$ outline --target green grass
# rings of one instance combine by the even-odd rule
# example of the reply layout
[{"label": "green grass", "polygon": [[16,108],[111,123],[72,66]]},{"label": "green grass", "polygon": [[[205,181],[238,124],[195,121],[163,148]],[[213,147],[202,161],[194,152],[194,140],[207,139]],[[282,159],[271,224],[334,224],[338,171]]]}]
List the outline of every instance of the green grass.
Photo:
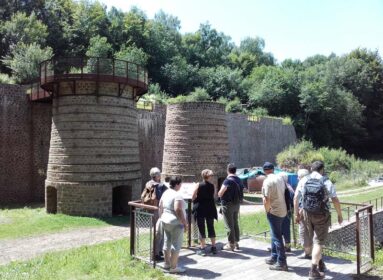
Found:
[{"label": "green grass", "polygon": [[379,276],[383,277],[383,248],[380,248],[375,251],[375,258],[374,267],[372,271],[369,274],[377,276]]},{"label": "green grass", "polygon": [[[253,214],[240,215],[239,226],[240,224],[241,235],[249,235],[253,236],[265,231],[269,231],[269,226],[267,220],[266,215],[263,211],[259,213]],[[220,216],[220,219],[215,225],[216,234],[218,238],[226,237],[226,232],[224,226],[223,220]]]},{"label": "green grass", "polygon": [[92,246],[86,246],[79,248],[61,252],[50,253],[26,262],[16,262],[4,266],[0,266],[0,279],[5,280],[17,280],[26,279],[30,280],[57,279],[174,279],[164,275],[161,271],[152,268],[142,262],[131,259],[129,252],[129,239],[122,239],[124,240],[115,241]]},{"label": "green grass", "polygon": [[248,201],[257,203],[262,204],[262,197],[260,195],[250,194],[246,193],[248,194],[244,194],[244,200],[247,200]]},{"label": "green grass", "polygon": [[127,224],[129,223],[128,218],[123,216],[99,219],[98,218],[82,217],[71,216],[60,214],[47,214],[44,208],[40,207],[23,207],[25,208],[5,209],[0,209],[0,239],[6,239],[37,235],[45,233],[57,232],[76,228],[104,226],[110,224],[116,225]]},{"label": "green grass", "polygon": [[[373,205],[375,205],[375,199],[383,197],[383,187],[381,188],[375,189],[370,191],[366,190],[363,192],[356,194],[344,196],[339,196],[340,201],[343,202],[361,203],[366,202],[372,200]],[[380,208],[380,198],[378,201],[378,205]]]}]

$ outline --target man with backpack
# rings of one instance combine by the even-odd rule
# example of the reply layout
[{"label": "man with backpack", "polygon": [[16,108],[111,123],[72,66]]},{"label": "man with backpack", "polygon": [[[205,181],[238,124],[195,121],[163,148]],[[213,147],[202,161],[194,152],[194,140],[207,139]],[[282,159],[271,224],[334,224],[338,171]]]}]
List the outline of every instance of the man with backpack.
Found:
[{"label": "man with backpack", "polygon": [[228,176],[224,181],[218,193],[221,200],[221,209],[228,238],[228,243],[222,248],[225,250],[229,250],[234,251],[234,249],[239,249],[239,244],[238,244],[240,236],[238,220],[239,216],[240,203],[243,199],[243,185],[239,177],[236,176],[236,172],[237,168],[233,163],[229,163],[227,167],[227,172]]},{"label": "man with backpack", "polygon": [[[149,205],[158,207],[159,202],[164,192],[168,189],[165,184],[161,183],[161,173],[160,168],[154,167],[150,169],[150,174],[151,180],[147,182],[143,191],[141,195],[141,199],[143,203]],[[154,258],[158,261],[163,260],[163,257],[161,255],[162,251],[161,251],[163,243],[163,230],[161,226],[161,223],[157,223],[159,216],[159,212],[155,210],[153,218],[153,226],[155,226],[157,230],[156,235],[156,242],[154,245]]]},{"label": "man with backpack", "polygon": [[331,199],[337,212],[339,225],[343,220],[339,199],[337,197],[335,187],[329,179],[324,174],[324,165],[323,161],[316,161],[312,164],[311,169],[312,173],[299,181],[296,192],[301,192],[301,203],[303,210],[300,214],[298,211],[299,206],[298,199],[295,199],[294,203],[295,213],[295,220],[298,224],[302,219],[308,235],[309,247],[313,242],[312,257],[312,263],[309,275],[310,280],[324,279],[325,275],[324,273],[325,265],[322,259],[322,249],[325,244],[331,220],[329,209],[329,199]]}]

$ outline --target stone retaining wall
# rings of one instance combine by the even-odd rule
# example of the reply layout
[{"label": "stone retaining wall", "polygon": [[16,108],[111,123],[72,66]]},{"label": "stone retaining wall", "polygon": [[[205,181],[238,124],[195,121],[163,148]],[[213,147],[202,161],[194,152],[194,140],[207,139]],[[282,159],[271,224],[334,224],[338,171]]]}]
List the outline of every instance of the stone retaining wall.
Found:
[{"label": "stone retaining wall", "polygon": [[229,145],[230,161],[236,163],[237,166],[242,167],[260,166],[266,161],[275,163],[276,155],[286,147],[296,142],[296,135],[294,127],[290,125],[283,125],[282,120],[280,119],[268,118],[262,118],[258,121],[248,121],[248,116],[241,114],[231,114],[227,114],[227,120],[229,139]]},{"label": "stone retaining wall", "polygon": [[[79,118],[91,117],[98,122],[92,125],[96,138],[80,143],[82,147],[61,139],[56,127],[52,134],[52,153],[71,152],[71,158],[64,156],[50,158],[50,179],[59,177],[68,180],[68,170],[84,172],[84,166],[74,166],[80,163],[101,163],[101,158],[93,155],[75,154],[80,150],[86,150],[88,145],[96,146],[99,152],[115,152],[110,156],[103,154],[102,161],[109,163],[101,168],[117,171],[117,165],[127,161],[131,164],[141,163],[142,184],[137,182],[138,174],[128,183],[133,186],[131,197],[138,198],[143,185],[149,178],[149,169],[154,166],[161,168],[164,151],[166,107],[157,105],[154,111],[137,110],[138,134],[131,139],[138,139],[139,155],[135,154],[122,162],[119,153],[129,154],[133,151],[129,148],[120,147],[121,141],[130,142],[131,134],[124,132],[135,126],[129,121],[130,116],[126,115],[115,105],[112,96],[99,96],[97,102],[106,102],[111,106],[104,106],[103,116],[94,114],[94,104],[83,103],[81,96],[73,97],[67,96],[58,104],[61,115],[56,115],[56,119],[61,127],[60,136],[64,137],[90,138],[85,126],[78,122],[71,129],[63,120],[63,114],[71,123]],[[30,103],[21,86],[13,85],[0,85],[0,204],[13,203],[44,202],[44,182],[47,176],[49,151],[52,121],[52,105],[48,103]],[[218,146],[222,148],[221,153],[225,158],[220,165],[209,167],[225,176],[226,162],[234,162],[240,167],[262,164],[266,160],[273,161],[277,153],[285,146],[295,141],[294,127],[282,125],[281,121],[272,119],[264,119],[259,122],[249,122],[246,116],[239,114],[224,114],[221,110],[213,114],[219,117],[207,119],[196,111],[193,118],[195,128],[201,127],[201,131],[193,136],[199,138],[199,144],[206,143],[208,147]],[[101,139],[108,137],[106,131],[113,127],[118,129],[114,133],[113,139],[109,139],[109,147],[105,147]],[[200,123],[219,120],[220,124],[213,126],[206,133],[202,131],[206,127]],[[207,158],[217,154],[209,149],[204,152]],[[106,126],[100,123],[106,118],[112,120],[112,124]],[[85,93],[92,91],[90,86],[80,85]],[[209,168],[200,160],[195,161],[201,163],[199,168]],[[113,115],[117,113],[121,116],[113,122]],[[120,187],[120,180],[110,188]],[[227,138],[222,132],[227,125]],[[194,128],[185,133],[197,133]],[[195,172],[198,180],[201,169]],[[203,114],[211,112],[206,107]],[[61,90],[71,90],[63,86]],[[116,89],[110,84],[111,91]],[[186,170],[179,170],[186,175]],[[73,106],[67,106],[71,101]],[[63,166],[56,164],[61,162]]]},{"label": "stone retaining wall", "polygon": [[[346,252],[355,250],[356,234],[356,224],[355,218],[349,222],[345,222],[345,225],[343,226],[330,229],[328,238],[327,242],[330,247],[334,246],[339,249]],[[373,217],[374,237],[376,242],[383,242],[383,226],[382,228],[383,220],[383,210],[373,213]],[[367,216],[361,221],[363,223],[367,223]]]},{"label": "stone retaining wall", "polygon": [[0,204],[17,203],[26,203],[36,201],[43,201],[44,197],[44,188],[43,188],[46,172],[50,139],[51,111],[51,105],[42,103],[38,104],[30,103],[22,87],[18,85],[0,85]]}]

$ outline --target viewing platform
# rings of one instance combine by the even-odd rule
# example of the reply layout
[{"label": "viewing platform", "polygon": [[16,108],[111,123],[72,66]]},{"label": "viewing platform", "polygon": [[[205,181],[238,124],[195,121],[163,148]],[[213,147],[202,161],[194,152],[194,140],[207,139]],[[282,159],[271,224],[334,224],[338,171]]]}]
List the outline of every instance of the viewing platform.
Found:
[{"label": "viewing platform", "polygon": [[55,57],[41,62],[39,71],[40,75],[39,79],[29,85],[27,91],[31,101],[50,101],[52,97],[52,92],[59,95],[59,83],[68,83],[70,88],[71,94],[75,95],[78,94],[78,83],[85,82],[95,82],[95,87],[94,94],[98,95],[99,84],[105,84],[110,83],[117,84],[118,90],[120,94],[128,87],[133,88],[133,97],[135,101],[148,90],[148,73],[145,68],[135,63],[118,59],[111,58],[89,57]]}]

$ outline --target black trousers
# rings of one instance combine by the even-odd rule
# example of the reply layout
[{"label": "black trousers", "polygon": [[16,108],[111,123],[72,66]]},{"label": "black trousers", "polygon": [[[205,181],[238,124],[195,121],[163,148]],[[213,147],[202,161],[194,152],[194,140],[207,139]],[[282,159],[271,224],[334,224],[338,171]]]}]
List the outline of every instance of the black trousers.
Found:
[{"label": "black trousers", "polygon": [[214,218],[201,217],[197,217],[197,223],[199,231],[200,237],[201,238],[206,238],[205,222],[206,220],[206,223],[208,231],[208,237],[211,238],[215,238],[216,236],[214,226]]}]

